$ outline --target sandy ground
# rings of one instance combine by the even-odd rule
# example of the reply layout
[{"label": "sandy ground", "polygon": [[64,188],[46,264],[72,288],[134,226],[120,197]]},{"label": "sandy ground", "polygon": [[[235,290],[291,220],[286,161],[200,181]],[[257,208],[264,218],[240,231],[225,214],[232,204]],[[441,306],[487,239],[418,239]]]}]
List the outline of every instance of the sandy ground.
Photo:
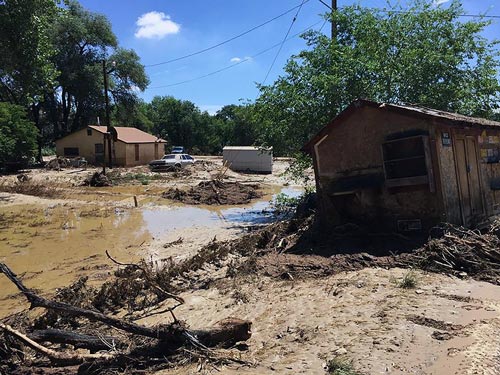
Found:
[{"label": "sandy ground", "polygon": [[[400,269],[365,269],[358,272],[350,272],[323,278],[292,281],[277,281],[261,276],[229,283],[220,288],[194,291],[183,295],[187,302],[177,310],[177,316],[185,316],[192,327],[203,327],[229,316],[252,320],[253,336],[248,342],[249,350],[239,355],[251,364],[245,367],[222,367],[217,372],[208,368],[207,372],[226,374],[323,374],[326,361],[338,356],[350,357],[354,368],[364,374],[500,374],[500,287],[481,282],[459,280],[440,275],[417,272],[418,289],[400,289],[396,282],[408,271]],[[199,367],[162,372],[165,373],[195,373]],[[439,340],[432,337],[435,332],[443,333],[446,340]],[[157,317],[156,322],[167,318]],[[148,323],[155,323],[149,318]]]},{"label": "sandy ground", "polygon": [[[284,280],[257,275],[233,278],[226,277],[227,269],[207,267],[199,271],[219,280],[208,287],[183,293],[187,303],[176,310],[176,314],[193,328],[204,327],[230,316],[251,320],[253,334],[245,351],[231,349],[231,353],[248,362],[249,366],[190,366],[162,372],[163,374],[209,373],[232,374],[325,374],[325,362],[340,356],[351,359],[355,369],[364,374],[500,374],[500,287],[471,280],[460,280],[441,275],[417,272],[417,289],[400,289],[396,283],[409,271],[400,269],[367,269],[324,277]],[[86,188],[77,186],[92,170],[33,171],[28,174],[34,181],[49,184],[62,193],[51,199],[0,192],[0,261],[7,263],[23,277],[27,285],[48,294],[86,274],[97,284],[110,277],[114,268],[103,254],[107,248],[120,260],[135,261],[142,257],[150,259],[172,258],[176,260],[190,256],[215,237],[219,240],[235,238],[245,233],[245,227],[226,221],[224,208],[186,208],[157,198],[168,187],[188,187],[210,178],[220,170],[220,158],[200,158],[201,164],[191,175],[173,178],[167,174],[154,180],[147,168],[115,169],[121,173],[143,174],[152,177],[146,186],[135,180],[110,188]],[[227,172],[229,180],[264,184],[270,195],[289,183],[281,174],[287,166],[286,161],[276,161],[273,175],[256,175]],[[4,278],[0,277],[0,316],[28,307]],[[147,325],[168,321],[169,317],[160,315],[142,321]],[[0,184],[15,180],[15,176],[0,177]],[[134,207],[134,196],[138,197],[139,207]]]}]

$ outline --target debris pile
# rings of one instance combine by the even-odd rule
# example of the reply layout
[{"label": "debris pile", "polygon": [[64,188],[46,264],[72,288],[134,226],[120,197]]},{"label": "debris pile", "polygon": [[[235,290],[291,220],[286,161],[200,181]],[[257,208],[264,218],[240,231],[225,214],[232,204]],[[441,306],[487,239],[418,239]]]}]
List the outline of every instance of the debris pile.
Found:
[{"label": "debris pile", "polygon": [[54,198],[58,197],[62,195],[61,189],[57,188],[52,184],[45,183],[39,182],[29,178],[21,178],[20,179],[18,175],[18,181],[14,183],[4,182],[0,182],[0,191],[10,193],[29,195],[34,196],[46,198]]},{"label": "debris pile", "polygon": [[249,203],[252,199],[258,198],[262,196],[258,189],[258,185],[252,184],[242,184],[238,182],[226,182],[216,179],[206,181],[202,181],[196,186],[192,187],[188,190],[181,190],[177,188],[172,188],[161,194],[165,198],[175,200],[188,204],[199,205],[197,204],[216,205],[224,205],[245,204]]},{"label": "debris pile", "polygon": [[[98,306],[98,301],[107,293],[105,288],[98,291],[86,285],[86,279],[81,279],[71,286],[58,292],[53,300],[41,296],[26,287],[7,265],[0,263],[0,272],[15,285],[33,307],[44,307],[48,312],[33,321],[29,321],[26,317],[17,319],[13,316],[0,322],[0,373],[29,374],[36,367],[40,373],[49,368],[59,367],[62,373],[101,373],[130,371],[134,369],[139,371],[152,372],[178,364],[202,360],[202,363],[233,363],[244,364],[241,360],[214,348],[228,348],[251,337],[251,321],[230,317],[221,320],[211,327],[202,329],[192,329],[174,315],[173,310],[185,302],[182,298],[162,288],[158,283],[152,265],[119,263],[108,255],[110,259],[124,268],[119,279],[142,280],[142,285],[126,285],[124,295],[128,288],[134,288],[148,296],[155,293],[158,298],[147,308],[140,310],[143,306],[133,306],[134,313],[114,315],[107,313],[110,306]],[[133,322],[150,314],[170,313],[170,317],[153,327],[137,324]]]},{"label": "debris pile", "polygon": [[400,255],[403,262],[408,258],[406,263],[415,265],[416,267],[435,272],[450,274],[461,277],[469,276],[494,283],[500,285],[500,220],[495,220],[484,233],[477,230],[471,230],[449,224],[445,224],[435,229],[439,231],[438,237],[429,240],[425,246],[412,253]]},{"label": "debris pile", "polygon": [[102,172],[96,172],[86,178],[82,183],[81,186],[102,187],[112,186],[112,183],[110,179]]},{"label": "debris pile", "polygon": [[45,167],[48,169],[53,170],[61,170],[62,168],[66,168],[71,165],[69,159],[62,157],[58,157],[53,159],[52,159],[46,163]]}]

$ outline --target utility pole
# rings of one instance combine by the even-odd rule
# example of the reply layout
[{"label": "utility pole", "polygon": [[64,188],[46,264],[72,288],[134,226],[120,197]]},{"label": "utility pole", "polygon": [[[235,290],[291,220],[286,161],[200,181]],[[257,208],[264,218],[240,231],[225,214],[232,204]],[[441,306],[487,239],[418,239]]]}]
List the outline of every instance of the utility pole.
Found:
[{"label": "utility pole", "polygon": [[[332,19],[331,26],[331,38],[332,40],[336,40],[337,34],[337,26],[336,22]],[[337,9],[337,0],[332,0],[331,3],[331,7],[332,13],[336,11]]]},{"label": "utility pole", "polygon": [[108,158],[108,167],[112,169],[112,149],[111,134],[110,113],[108,91],[108,74],[112,72],[114,68],[108,72],[106,66],[106,62],[104,59],[102,63],[103,65],[104,91],[105,107],[105,121],[107,128],[107,130],[104,136],[103,151],[104,151],[103,156],[103,174],[105,174],[106,158],[106,142],[107,140]]},{"label": "utility pole", "polygon": [[[332,13],[337,10],[337,0],[331,0],[331,6],[324,1],[323,0],[319,0],[321,3],[331,10]],[[331,23],[331,39],[334,40],[336,39],[337,33],[337,25],[336,23],[332,18]]]}]

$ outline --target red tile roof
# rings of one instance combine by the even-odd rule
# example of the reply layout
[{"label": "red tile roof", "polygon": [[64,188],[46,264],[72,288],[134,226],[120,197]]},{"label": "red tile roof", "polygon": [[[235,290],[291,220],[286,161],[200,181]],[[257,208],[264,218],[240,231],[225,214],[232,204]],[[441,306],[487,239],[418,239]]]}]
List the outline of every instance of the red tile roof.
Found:
[{"label": "red tile roof", "polygon": [[[166,143],[166,141],[162,139],[152,135],[148,133],[133,127],[114,127],[117,132],[117,136],[118,140],[127,143]],[[90,125],[89,128],[93,129],[101,133],[105,133],[107,130],[107,126],[100,126]]]}]

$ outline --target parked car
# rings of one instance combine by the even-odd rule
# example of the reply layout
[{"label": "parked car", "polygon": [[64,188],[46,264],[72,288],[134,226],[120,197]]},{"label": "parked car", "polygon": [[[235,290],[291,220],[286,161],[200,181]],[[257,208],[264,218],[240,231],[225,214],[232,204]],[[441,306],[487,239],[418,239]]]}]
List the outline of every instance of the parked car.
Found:
[{"label": "parked car", "polygon": [[172,154],[183,154],[184,152],[184,147],[182,146],[174,146],[171,151]]},{"label": "parked car", "polygon": [[152,170],[169,169],[178,169],[190,165],[194,164],[195,160],[193,157],[187,154],[166,154],[161,159],[152,161],[148,164]]}]

